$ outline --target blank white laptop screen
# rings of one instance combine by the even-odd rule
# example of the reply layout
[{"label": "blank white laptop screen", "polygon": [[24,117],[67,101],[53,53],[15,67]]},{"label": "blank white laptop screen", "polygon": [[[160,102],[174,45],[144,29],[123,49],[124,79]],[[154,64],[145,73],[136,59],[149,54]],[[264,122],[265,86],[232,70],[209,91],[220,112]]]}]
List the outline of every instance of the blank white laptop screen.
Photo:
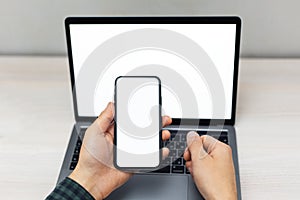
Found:
[{"label": "blank white laptop screen", "polygon": [[[113,101],[114,89],[114,81],[119,76],[123,76],[141,67],[147,67],[156,66],[156,74],[139,74],[140,75],[157,76],[161,79],[162,85],[162,106],[163,114],[167,114],[173,118],[190,118],[213,119],[213,106],[209,87],[201,74],[201,66],[194,66],[182,55],[170,49],[165,49],[159,46],[159,41],[171,40],[167,38],[152,35],[151,30],[160,31],[163,33],[168,32],[191,41],[201,47],[202,51],[207,57],[215,67],[223,84],[225,97],[224,108],[224,119],[231,119],[233,84],[236,28],[236,24],[70,24],[70,33],[77,101],[78,116],[98,116],[105,107],[109,101]],[[81,81],[77,81],[83,67],[91,69],[96,66],[100,71],[98,76],[95,87],[96,88],[91,96],[86,96],[83,90],[85,82]],[[146,44],[150,40],[156,40],[158,45],[154,46],[144,46],[136,47],[113,57],[113,53],[126,44],[134,43],[137,38],[141,41],[144,40]],[[184,104],[189,103],[189,98],[196,98],[198,112],[183,112]],[[176,90],[183,85],[182,80],[189,86],[193,94],[192,96],[188,94],[183,96],[177,95]],[[143,34],[135,38],[125,37],[127,33],[135,32],[137,35],[139,30],[150,31],[148,35]],[[109,45],[111,40],[111,49],[98,55],[95,61],[95,57],[101,46]],[[118,44],[113,44],[113,39],[124,36],[124,41]],[[102,67],[102,61],[108,57],[113,58]],[[174,40],[172,45],[185,45],[180,41]],[[87,104],[86,98],[93,99],[92,103]],[[169,76],[159,76],[159,73],[168,73]],[[92,64],[88,61],[94,56]],[[160,65],[164,70],[157,70]],[[206,65],[207,61],[203,60],[203,65]],[[174,72],[178,76],[171,76]],[[170,85],[163,83],[172,83]],[[90,73],[94,73],[92,69]],[[180,76],[180,80],[176,77]]]}]

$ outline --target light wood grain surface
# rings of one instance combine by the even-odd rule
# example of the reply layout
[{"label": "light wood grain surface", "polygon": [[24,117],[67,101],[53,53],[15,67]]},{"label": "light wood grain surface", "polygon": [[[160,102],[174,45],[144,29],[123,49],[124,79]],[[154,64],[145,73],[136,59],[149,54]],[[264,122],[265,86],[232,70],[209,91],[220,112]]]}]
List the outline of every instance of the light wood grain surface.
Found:
[{"label": "light wood grain surface", "polygon": [[[53,188],[56,182],[64,154],[74,121],[67,59],[63,57],[0,57],[0,189],[1,199],[43,199]],[[236,126],[241,180],[242,192],[243,199],[300,199],[300,131],[299,127],[300,123],[300,59],[242,59],[240,66],[240,75]]]}]

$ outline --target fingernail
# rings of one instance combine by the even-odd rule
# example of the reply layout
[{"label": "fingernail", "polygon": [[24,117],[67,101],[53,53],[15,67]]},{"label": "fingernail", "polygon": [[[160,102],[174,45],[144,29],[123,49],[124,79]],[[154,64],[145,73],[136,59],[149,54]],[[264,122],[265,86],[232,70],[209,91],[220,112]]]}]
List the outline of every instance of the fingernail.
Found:
[{"label": "fingernail", "polygon": [[171,122],[171,118],[169,116],[165,115],[165,119],[164,117],[165,123],[170,123]]},{"label": "fingernail", "polygon": [[184,151],[185,152],[189,151],[188,150],[188,147],[186,147]]},{"label": "fingernail", "polygon": [[188,146],[192,144],[194,140],[195,140],[199,137],[198,133],[194,131],[190,131],[189,133],[188,131],[187,138],[187,142]]}]

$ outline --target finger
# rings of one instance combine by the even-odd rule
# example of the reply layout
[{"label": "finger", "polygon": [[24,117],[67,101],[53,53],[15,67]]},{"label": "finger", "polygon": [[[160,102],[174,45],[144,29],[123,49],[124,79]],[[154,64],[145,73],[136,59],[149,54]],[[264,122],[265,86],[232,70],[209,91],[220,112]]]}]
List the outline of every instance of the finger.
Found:
[{"label": "finger", "polygon": [[190,154],[191,154],[191,158],[192,160],[196,159],[200,159],[204,158],[208,155],[206,151],[204,150],[202,140],[198,134],[198,133],[194,131],[190,131],[187,135],[187,143]]},{"label": "finger", "polygon": [[111,123],[112,124],[108,127],[107,132],[113,136],[114,136],[114,123],[115,122]]},{"label": "finger", "polygon": [[193,176],[192,166],[192,162],[191,161],[187,161],[189,162],[186,162],[186,168],[191,172],[189,173]]},{"label": "finger", "polygon": [[162,126],[164,127],[170,125],[172,123],[172,119],[168,116],[166,116],[166,115],[162,117]]},{"label": "finger", "polygon": [[190,161],[191,159],[191,155],[188,149],[186,152],[185,150],[183,157],[186,161]]},{"label": "finger", "polygon": [[114,116],[114,104],[111,102],[109,102],[106,107],[101,113],[98,117],[96,121],[97,121],[98,125],[99,128],[101,132],[105,132],[110,126],[113,120]]},{"label": "finger", "polygon": [[103,133],[108,136],[109,134],[109,140],[112,144],[113,143],[114,137],[114,123],[112,123],[107,130],[106,133]]},{"label": "finger", "polygon": [[191,161],[187,161],[185,164],[187,168],[191,168],[192,164],[192,162]]},{"label": "finger", "polygon": [[162,150],[162,155],[163,159],[164,159],[169,156],[169,149],[165,147],[163,147]]},{"label": "finger", "polygon": [[162,133],[162,140],[165,140],[163,141],[170,139],[170,135],[171,135],[169,131],[167,130],[163,130]]},{"label": "finger", "polygon": [[203,146],[206,152],[209,154],[212,152],[216,145],[219,141],[216,139],[208,135],[203,135],[202,137],[201,135],[201,140],[203,144]]}]

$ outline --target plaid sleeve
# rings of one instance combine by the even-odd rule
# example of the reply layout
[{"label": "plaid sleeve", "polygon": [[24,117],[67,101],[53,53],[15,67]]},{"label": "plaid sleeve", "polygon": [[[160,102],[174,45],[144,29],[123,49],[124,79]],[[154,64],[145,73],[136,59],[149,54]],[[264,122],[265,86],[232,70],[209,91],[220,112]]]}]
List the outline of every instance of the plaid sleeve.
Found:
[{"label": "plaid sleeve", "polygon": [[52,192],[46,199],[47,200],[90,200],[94,200],[93,196],[86,190],[80,185],[78,183],[67,177],[63,181],[58,184]]}]

